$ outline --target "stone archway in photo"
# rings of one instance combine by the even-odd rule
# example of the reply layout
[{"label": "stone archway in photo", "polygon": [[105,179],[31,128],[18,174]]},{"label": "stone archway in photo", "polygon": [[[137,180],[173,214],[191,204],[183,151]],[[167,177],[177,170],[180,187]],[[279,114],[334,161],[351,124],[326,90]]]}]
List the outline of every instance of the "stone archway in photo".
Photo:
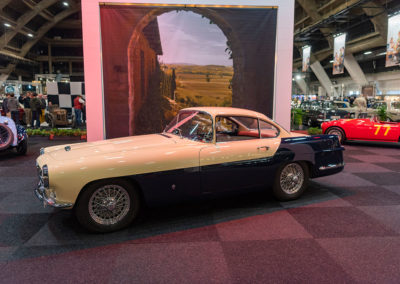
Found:
[{"label": "stone archway in photo", "polygon": [[[150,25],[157,25],[156,19],[160,15],[174,11],[190,11],[205,17],[218,26],[225,36],[230,45],[232,53],[233,66],[234,74],[232,80],[232,106],[242,106],[240,99],[243,94],[243,90],[244,82],[240,82],[245,78],[239,74],[243,74],[244,58],[241,45],[237,36],[234,30],[226,19],[214,10],[206,8],[155,8],[143,16],[135,28],[130,38],[127,52],[128,52],[129,99],[129,123],[130,127],[129,131],[130,135],[135,134],[135,123],[138,111],[142,105],[146,95],[148,94],[147,87],[148,82],[143,83],[135,82],[133,78],[140,78],[140,75],[134,73],[143,72],[142,68],[137,68],[142,57],[139,50],[145,45],[143,31]],[[150,63],[145,66],[146,71],[155,67],[152,59],[146,59]],[[145,77],[148,72],[144,72]]]}]

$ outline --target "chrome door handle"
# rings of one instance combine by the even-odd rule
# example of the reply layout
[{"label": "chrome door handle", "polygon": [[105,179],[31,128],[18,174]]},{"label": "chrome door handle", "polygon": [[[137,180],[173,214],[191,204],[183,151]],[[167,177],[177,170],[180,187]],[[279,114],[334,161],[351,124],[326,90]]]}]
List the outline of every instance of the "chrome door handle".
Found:
[{"label": "chrome door handle", "polygon": [[268,146],[261,146],[256,148],[259,150],[264,149],[267,151],[271,148]]}]

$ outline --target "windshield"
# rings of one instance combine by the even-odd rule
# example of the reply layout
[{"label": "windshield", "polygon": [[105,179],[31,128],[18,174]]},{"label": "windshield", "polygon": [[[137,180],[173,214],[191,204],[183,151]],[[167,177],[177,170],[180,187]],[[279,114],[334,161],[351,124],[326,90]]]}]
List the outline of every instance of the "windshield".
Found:
[{"label": "windshield", "polygon": [[347,106],[345,102],[335,102],[333,103],[336,107],[341,108],[347,108]]},{"label": "windshield", "polygon": [[197,111],[181,111],[168,125],[163,132],[172,134],[195,141],[206,142],[212,142],[213,138],[213,128],[212,117],[208,114],[203,112]]},{"label": "windshield", "polygon": [[392,108],[396,109],[400,109],[400,102],[392,102]]}]

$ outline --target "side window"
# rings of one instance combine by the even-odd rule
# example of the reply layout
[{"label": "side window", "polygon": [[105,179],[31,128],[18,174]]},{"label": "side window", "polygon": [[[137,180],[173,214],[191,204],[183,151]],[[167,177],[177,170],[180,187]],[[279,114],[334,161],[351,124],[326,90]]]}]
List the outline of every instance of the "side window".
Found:
[{"label": "side window", "polygon": [[239,116],[216,116],[216,141],[219,142],[240,141],[242,140],[259,139],[260,137],[258,127],[258,121],[256,118]]},{"label": "side window", "polygon": [[273,138],[278,136],[279,134],[279,129],[277,128],[273,125],[265,121],[261,120],[259,121],[260,125],[261,138]]}]

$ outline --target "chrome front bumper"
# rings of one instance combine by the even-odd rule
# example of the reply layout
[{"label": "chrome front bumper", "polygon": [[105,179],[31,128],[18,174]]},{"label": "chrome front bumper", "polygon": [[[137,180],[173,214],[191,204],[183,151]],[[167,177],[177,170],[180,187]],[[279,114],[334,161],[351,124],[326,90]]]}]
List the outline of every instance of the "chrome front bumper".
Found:
[{"label": "chrome front bumper", "polygon": [[47,197],[46,193],[46,189],[43,185],[42,179],[40,179],[40,181],[37,187],[34,191],[37,198],[41,201],[42,201],[44,206],[48,205],[57,208],[69,208],[73,207],[73,204],[71,203],[63,203],[57,202],[54,198],[48,197]]},{"label": "chrome front bumper", "polygon": [[327,166],[323,166],[319,167],[319,169],[320,171],[332,169],[343,167],[344,167],[345,163],[343,162],[344,163],[334,164],[328,164]]}]

